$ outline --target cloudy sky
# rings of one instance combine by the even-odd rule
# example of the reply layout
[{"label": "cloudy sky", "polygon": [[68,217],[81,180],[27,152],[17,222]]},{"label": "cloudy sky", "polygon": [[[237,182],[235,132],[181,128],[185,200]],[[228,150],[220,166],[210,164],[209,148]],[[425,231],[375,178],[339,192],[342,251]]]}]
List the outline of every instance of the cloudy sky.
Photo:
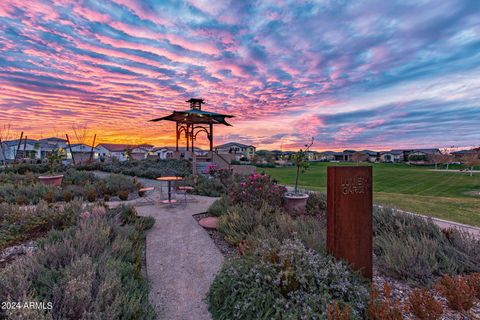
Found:
[{"label": "cloudy sky", "polygon": [[[13,133],[24,131],[33,138],[72,133],[72,127],[87,125],[90,136],[96,133],[101,142],[149,142],[158,145],[173,145],[174,124],[170,123],[148,123],[149,119],[166,115],[173,109],[186,109],[184,101],[191,97],[203,97],[206,101],[205,109],[235,115],[232,127],[217,128],[216,144],[233,140],[268,148],[293,149],[314,136],[316,149],[368,148],[373,149],[438,146],[471,146],[480,144],[480,0],[366,0],[358,1],[336,0],[301,1],[275,0],[251,1],[229,0],[111,0],[0,0],[0,127],[10,124]],[[207,142],[199,136],[198,145]]]}]

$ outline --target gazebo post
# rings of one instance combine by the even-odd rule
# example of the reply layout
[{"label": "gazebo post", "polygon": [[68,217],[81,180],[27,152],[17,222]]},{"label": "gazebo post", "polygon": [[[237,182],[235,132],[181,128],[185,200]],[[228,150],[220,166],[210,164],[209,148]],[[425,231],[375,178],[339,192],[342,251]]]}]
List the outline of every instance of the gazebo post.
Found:
[{"label": "gazebo post", "polygon": [[192,124],[192,133],[191,131],[190,136],[192,140],[192,154],[195,154],[195,149],[193,147],[193,141],[194,137],[193,133],[195,132],[195,126],[196,125]]},{"label": "gazebo post", "polygon": [[210,144],[210,151],[213,151],[213,124],[211,123],[209,124],[210,130],[209,138]]},{"label": "gazebo post", "polygon": [[187,124],[185,133],[186,137],[186,150],[189,151],[189,129],[190,125],[188,124]]},{"label": "gazebo post", "polygon": [[176,151],[178,154],[179,148],[179,140],[180,136],[179,131],[179,126],[177,121],[176,124]]}]

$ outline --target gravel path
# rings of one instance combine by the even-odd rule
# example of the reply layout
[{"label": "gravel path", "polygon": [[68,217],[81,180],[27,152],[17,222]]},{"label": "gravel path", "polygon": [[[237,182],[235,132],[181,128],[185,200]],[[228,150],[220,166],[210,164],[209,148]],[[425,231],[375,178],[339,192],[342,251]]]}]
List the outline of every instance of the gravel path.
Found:
[{"label": "gravel path", "polygon": [[[209,207],[217,198],[193,196],[197,202],[190,203],[186,206],[182,204],[171,206],[158,203],[159,198],[166,199],[166,182],[157,181],[152,179],[138,178],[145,187],[155,187],[155,192],[153,198],[158,202],[154,205],[147,205],[141,204],[141,199],[129,201],[109,203],[111,207],[121,204],[131,204],[135,206],[139,215],[154,217],[156,221],[152,229],[148,231],[146,239],[146,273],[151,285],[150,294],[150,300],[157,310],[158,319],[179,320],[210,320],[211,316],[205,300],[210,286],[216,274],[223,265],[223,256],[206,231],[199,225],[193,216],[207,211]],[[109,174],[108,173],[96,171],[95,175],[101,177]],[[163,195],[159,192],[163,188]]]},{"label": "gravel path", "polygon": [[223,264],[223,256],[203,228],[199,226],[192,215],[206,211],[216,198],[202,197],[196,197],[199,202],[189,204],[185,209],[181,206],[170,208],[164,205],[146,206],[137,207],[138,213],[143,216],[151,216],[155,218],[156,222],[152,229],[147,233],[146,246],[147,275],[151,283],[150,299],[157,309],[159,319],[199,320],[211,319],[205,299],[211,283]]}]

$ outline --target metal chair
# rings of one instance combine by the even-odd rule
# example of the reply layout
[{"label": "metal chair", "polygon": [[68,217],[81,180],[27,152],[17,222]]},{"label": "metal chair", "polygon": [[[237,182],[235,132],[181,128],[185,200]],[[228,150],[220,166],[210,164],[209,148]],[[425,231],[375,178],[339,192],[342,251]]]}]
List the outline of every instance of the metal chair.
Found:
[{"label": "metal chair", "polygon": [[137,205],[154,205],[156,202],[154,198],[155,188],[156,187],[143,187],[138,190],[139,193],[143,193],[144,195],[140,198],[142,199],[137,202]]},{"label": "metal chair", "polygon": [[180,185],[176,185],[175,188],[175,194],[176,194],[181,198],[176,201],[180,204],[184,204],[185,206],[189,203],[197,202],[197,200],[190,192],[195,189],[194,188],[193,186],[188,185],[185,179],[182,181]]}]

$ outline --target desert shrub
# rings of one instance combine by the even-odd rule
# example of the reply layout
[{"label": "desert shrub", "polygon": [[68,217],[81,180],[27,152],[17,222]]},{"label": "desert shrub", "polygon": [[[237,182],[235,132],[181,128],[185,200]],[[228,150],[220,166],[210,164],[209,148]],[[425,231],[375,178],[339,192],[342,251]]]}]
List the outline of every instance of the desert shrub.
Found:
[{"label": "desert shrub", "polygon": [[236,205],[229,208],[226,214],[220,217],[219,222],[218,229],[224,236],[226,241],[234,245],[238,244],[242,240],[246,239],[248,235],[252,233],[257,226],[267,226],[273,221],[275,216],[282,213],[279,209],[271,206],[265,202],[261,205],[260,210],[249,205]]},{"label": "desert shrub", "polygon": [[97,192],[96,190],[93,186],[87,189],[86,190],[86,197],[87,201],[92,202],[94,202],[95,201],[97,197]]},{"label": "desert shrub", "polygon": [[72,225],[78,220],[77,213],[81,207],[81,202],[74,201],[61,208],[57,207],[50,207],[44,202],[40,202],[36,207],[30,208],[21,208],[17,205],[5,204],[0,204],[0,249],[43,234],[52,229],[62,229]]},{"label": "desert shrub", "polygon": [[51,186],[47,186],[39,183],[37,177],[30,173],[23,175],[12,173],[4,173],[0,174],[0,181],[5,182],[0,184],[0,197],[4,200],[1,202],[16,203],[23,205],[36,204],[43,199],[49,203],[61,201],[69,201],[73,198],[82,198],[92,202],[96,200],[99,196],[116,194],[119,191],[127,190],[131,193],[139,187],[130,178],[122,175],[112,175],[104,179],[98,178],[91,172],[81,171],[73,169],[67,169],[64,174],[64,178],[61,188]]},{"label": "desert shrub", "polygon": [[112,174],[105,178],[104,181],[106,186],[106,190],[108,190],[109,191],[105,193],[111,194],[115,194],[119,191],[125,191],[129,192],[136,191],[137,187],[131,178],[123,175],[116,174]]},{"label": "desert shrub", "polygon": [[385,274],[417,284],[429,284],[438,276],[445,274],[451,275],[476,272],[480,272],[479,255],[480,251],[478,247],[479,241],[467,234],[458,231],[444,232],[429,219],[403,213],[396,212],[390,208],[375,208],[374,213],[374,251],[381,271]]},{"label": "desert shrub", "polygon": [[392,288],[387,284],[385,284],[381,291],[374,287],[372,287],[370,298],[367,309],[366,315],[368,320],[403,320],[403,311],[399,300],[392,297]]},{"label": "desert shrub", "polygon": [[402,237],[394,234],[386,234],[375,239],[375,252],[376,256],[381,257],[378,261],[378,265],[384,273],[395,278],[423,284],[430,282],[435,276],[440,273],[440,267],[438,263],[436,255],[439,249],[437,241],[424,237],[418,239],[410,235],[406,235]]},{"label": "desert shrub", "polygon": [[24,194],[20,194],[16,197],[15,201],[18,205],[22,206],[27,204],[28,202],[26,196]]},{"label": "desert shrub", "polygon": [[226,213],[229,208],[231,204],[228,198],[224,196],[217,200],[209,207],[208,212],[210,215],[219,217],[220,216]]},{"label": "desert shrub", "polygon": [[467,232],[457,229],[453,229],[445,235],[448,239],[452,246],[457,250],[463,253],[467,256],[469,261],[473,265],[465,271],[473,271],[478,272],[474,266],[480,266],[480,239],[476,238],[471,234]]},{"label": "desert shrub", "polygon": [[22,205],[32,204],[36,204],[40,201],[43,200],[46,193],[51,192],[54,194],[55,188],[50,186],[46,186],[42,184],[35,182],[32,184],[15,184],[11,181],[0,185],[0,197],[4,198],[4,201],[8,203],[14,204],[16,203]]},{"label": "desert shrub", "polygon": [[124,201],[128,200],[129,192],[125,190],[121,190],[117,192],[117,196],[118,196],[120,200]]},{"label": "desert shrub", "polygon": [[466,278],[459,276],[452,277],[452,276],[445,275],[440,278],[435,287],[447,300],[449,307],[454,310],[461,311],[467,311],[472,308],[475,303],[476,293],[474,288],[470,286]]},{"label": "desert shrub", "polygon": [[465,276],[468,284],[470,287],[474,289],[475,293],[477,298],[480,299],[480,273],[475,273],[467,276]]},{"label": "desert shrub", "polygon": [[[40,164],[35,164],[19,163],[14,166],[8,166],[10,167],[4,169],[5,172],[9,173],[9,172],[18,174],[23,175],[29,172],[34,173],[45,173],[49,172],[50,169],[48,164],[44,163]],[[64,171],[64,167],[61,167],[57,169],[60,171]]]},{"label": "desert shrub", "polygon": [[263,225],[256,226],[251,234],[247,237],[250,247],[254,247],[259,243],[275,240],[277,243],[295,237],[303,243],[308,248],[321,253],[325,253],[326,234],[326,230],[322,221],[315,217],[305,216],[301,216],[293,218],[282,210],[275,215],[271,221]]},{"label": "desert shrub", "polygon": [[443,312],[443,307],[442,303],[435,299],[431,292],[427,289],[423,288],[424,289],[413,289],[408,297],[407,304],[408,311],[415,315],[417,319],[424,320],[435,320],[440,318]]},{"label": "desert shrub", "polygon": [[277,247],[264,246],[256,251],[255,255],[234,258],[226,262],[224,266],[213,282],[208,296],[209,308],[214,319],[317,319],[326,318],[329,304],[335,300],[342,304],[349,307],[352,319],[361,319],[367,304],[368,296],[368,287],[359,276],[349,270],[347,266],[329,256],[319,254],[312,250],[307,250],[299,240],[286,240],[281,246]]},{"label": "desert shrub", "polygon": [[51,191],[49,191],[44,194],[43,199],[45,202],[50,203],[54,202],[54,193]]},{"label": "desert shrub", "polygon": [[69,169],[65,171],[64,176],[62,183],[64,185],[83,185],[88,183],[92,184],[94,183],[98,180],[93,173],[86,171],[82,171],[73,169]]},{"label": "desert shrub", "polygon": [[[115,209],[108,212],[104,209],[97,207],[82,219],[77,226],[61,231],[50,232],[46,238],[39,242],[39,247],[33,255],[19,258],[0,272],[0,301],[22,301],[26,297],[31,301],[51,301],[55,307],[51,310],[37,310],[35,318],[56,319],[78,319],[82,318],[103,319],[155,319],[154,309],[148,302],[148,285],[141,274],[138,261],[142,260],[143,243],[142,236],[143,232],[135,226],[144,218],[138,218],[130,224],[120,225],[119,213],[126,208]],[[16,319],[24,312],[21,308],[4,315],[0,310],[0,316],[7,316],[12,319]]]},{"label": "desert shrub", "polygon": [[233,183],[228,193],[229,196],[233,204],[247,203],[251,206],[258,208],[265,202],[272,206],[278,207],[282,205],[286,188],[275,183],[270,176],[262,174],[253,174],[244,177],[237,183]]},{"label": "desert shrub", "polygon": [[79,165],[75,168],[83,170],[99,170],[114,173],[120,173],[131,176],[143,177],[153,179],[161,176],[170,175],[186,176],[192,173],[191,165],[189,161],[185,160],[169,159],[165,160],[155,159],[147,159],[143,160],[133,160],[120,162],[116,161],[83,165]]},{"label": "desert shrub", "polygon": [[306,209],[306,213],[309,215],[324,215],[327,207],[327,202],[326,195],[325,193],[315,192],[310,192],[307,200]]},{"label": "desert shrub", "polygon": [[334,302],[328,305],[327,312],[327,319],[330,320],[349,320],[350,318],[350,307],[347,305],[342,306],[339,302],[335,300]]},{"label": "desert shrub", "polygon": [[225,191],[223,186],[220,181],[210,176],[204,176],[198,175],[195,180],[191,177],[187,177],[187,183],[191,183],[194,187],[192,194],[214,197],[219,197],[223,195]]},{"label": "desert shrub", "polygon": [[73,200],[74,196],[72,192],[68,190],[64,190],[63,193],[63,198],[65,202],[69,202]]}]

